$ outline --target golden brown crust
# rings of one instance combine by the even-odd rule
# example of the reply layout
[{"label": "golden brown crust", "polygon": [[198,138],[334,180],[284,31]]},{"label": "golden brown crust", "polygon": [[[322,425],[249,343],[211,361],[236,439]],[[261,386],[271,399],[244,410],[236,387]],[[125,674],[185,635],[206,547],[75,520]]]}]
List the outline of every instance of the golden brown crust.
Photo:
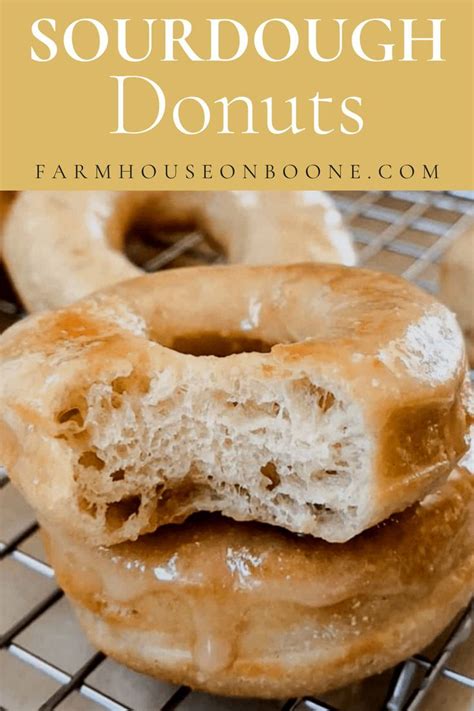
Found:
[{"label": "golden brown crust", "polygon": [[[294,265],[267,267],[216,267],[169,271],[130,281],[59,312],[31,317],[8,331],[0,340],[0,422],[8,434],[0,442],[0,459],[8,468],[12,478],[39,513],[95,543],[107,545],[134,538],[168,522],[181,520],[195,510],[219,510],[239,520],[261,520],[337,541],[345,540],[419,499],[442,483],[467,448],[466,366],[461,333],[452,314],[430,297],[397,277],[332,265]],[[292,518],[283,519],[286,505],[278,493],[292,494],[282,474],[262,490],[263,506],[237,510],[215,495],[217,490],[202,473],[203,439],[212,428],[206,409],[200,437],[192,429],[180,434],[180,447],[190,446],[191,455],[172,483],[156,478],[156,471],[166,478],[180,451],[164,464],[161,460],[161,441],[154,440],[158,450],[149,479],[135,463],[130,470],[136,484],[111,480],[126,474],[106,469],[100,442],[113,416],[121,418],[103,448],[133,435],[123,430],[128,404],[141,414],[132,424],[139,434],[149,425],[142,418],[146,401],[154,432],[160,433],[160,414],[178,404],[183,393],[194,398],[188,406],[196,422],[203,402],[216,407],[217,425],[244,387],[247,400],[255,390],[261,401],[267,391],[280,400],[262,413],[268,427],[276,425],[294,441],[301,435],[303,448],[312,456],[318,431],[332,415],[331,404],[339,408],[319,449],[334,452],[334,461],[351,474],[352,489],[343,485],[343,497],[349,505],[352,490],[358,517],[343,516],[327,526],[323,516],[300,499],[294,504]],[[228,357],[197,357],[172,350],[178,338],[209,333],[209,323],[224,342],[237,336],[273,345],[270,352],[242,353]],[[141,497],[140,509],[130,514],[125,526],[105,526],[95,514],[124,497]],[[289,394],[307,422],[315,411],[320,414],[314,430],[295,429],[282,411]],[[245,450],[234,450],[232,440],[215,443],[207,456],[244,462]],[[255,473],[242,465],[238,483],[247,475],[249,487],[271,480],[272,471],[259,464]],[[339,453],[346,431],[352,424],[357,432],[360,462],[349,447],[345,463]],[[300,447],[291,452],[288,481],[298,472]],[[317,464],[314,471],[328,480],[335,467]],[[246,409],[237,424],[241,431],[252,414]],[[150,451],[151,439],[142,442],[144,457]],[[215,302],[215,293],[227,295],[224,303]],[[301,479],[309,487],[312,470]],[[245,449],[250,448],[250,429],[245,438]],[[272,512],[264,507],[274,501]]]},{"label": "golden brown crust", "polygon": [[270,527],[207,518],[161,529],[160,533],[109,549],[91,549],[51,528],[44,536],[59,582],[79,611],[79,617],[92,641],[112,656],[138,670],[212,692],[232,695],[278,697],[319,693],[381,671],[422,648],[434,638],[469,599],[473,590],[474,558],[472,548],[474,478],[465,470],[458,470],[435,496],[340,546],[307,537],[301,538]]},{"label": "golden brown crust", "polygon": [[19,295],[30,312],[62,307],[97,290],[140,274],[141,270],[128,261],[122,251],[127,232],[133,226],[144,227],[151,233],[166,224],[203,229],[226,254],[230,262],[254,264],[292,263],[302,261],[334,262],[352,265],[356,260],[350,236],[343,226],[342,219],[328,195],[316,191],[270,192],[66,192],[26,192],[20,196],[5,231],[5,261]]}]

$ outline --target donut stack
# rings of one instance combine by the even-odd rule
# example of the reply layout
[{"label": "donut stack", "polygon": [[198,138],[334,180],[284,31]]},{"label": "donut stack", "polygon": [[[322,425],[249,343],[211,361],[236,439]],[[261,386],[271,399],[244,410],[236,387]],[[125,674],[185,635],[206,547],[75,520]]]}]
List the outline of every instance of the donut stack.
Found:
[{"label": "donut stack", "polygon": [[106,653],[137,670],[214,693],[272,698],[320,693],[383,670],[427,645],[468,602],[473,590],[473,477],[459,462],[468,449],[469,391],[462,334],[452,313],[433,298],[399,278],[346,266],[310,263],[267,266],[234,265],[171,270],[124,281],[55,311],[37,313],[8,330],[0,340],[0,461],[37,512],[51,562],[91,641]]},{"label": "donut stack", "polygon": [[137,669],[213,692],[271,697],[318,692],[386,668],[429,642],[468,600],[472,590],[472,476],[455,466],[466,449],[465,358],[461,334],[450,311],[398,278],[338,266],[298,265],[277,267],[217,267],[170,271],[126,282],[62,310],[30,317],[3,335],[0,351],[0,417],[2,458],[12,478],[38,512],[58,580],[70,596],[92,641],[107,653]]}]

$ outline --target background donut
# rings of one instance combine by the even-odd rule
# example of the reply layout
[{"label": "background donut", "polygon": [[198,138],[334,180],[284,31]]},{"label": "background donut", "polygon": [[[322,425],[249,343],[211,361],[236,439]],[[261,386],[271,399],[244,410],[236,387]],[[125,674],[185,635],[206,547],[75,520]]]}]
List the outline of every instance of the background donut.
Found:
[{"label": "background donut", "polygon": [[64,306],[99,289],[141,274],[140,269],[131,263],[122,252],[127,233],[133,228],[151,230],[168,225],[202,229],[223,252],[230,262],[253,263],[333,262],[354,265],[355,255],[351,238],[343,225],[341,216],[328,196],[320,192],[97,192],[26,192],[20,194],[5,229],[4,242],[5,262],[17,291],[29,312]]}]

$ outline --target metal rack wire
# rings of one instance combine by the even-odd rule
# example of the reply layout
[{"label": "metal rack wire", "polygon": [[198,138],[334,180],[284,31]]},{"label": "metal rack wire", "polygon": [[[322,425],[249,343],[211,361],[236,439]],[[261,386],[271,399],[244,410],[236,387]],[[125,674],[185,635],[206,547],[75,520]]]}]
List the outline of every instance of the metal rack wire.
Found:
[{"label": "metal rack wire", "polygon": [[[36,524],[30,510],[9,484],[6,473],[0,469],[0,506],[3,512],[0,533],[0,573],[4,578],[2,598],[2,633],[0,640],[5,698],[0,698],[0,711],[60,710],[67,711],[92,711],[103,708],[113,711],[235,711],[352,711],[351,702],[337,694],[321,698],[292,699],[285,702],[267,702],[220,699],[143,677],[120,666],[90,648],[76,624],[61,591],[55,584],[53,571],[45,560]],[[360,262],[368,267],[400,274],[435,294],[437,286],[437,263],[449,244],[474,221],[474,193],[452,192],[376,192],[332,194],[350,224],[357,244]],[[446,679],[451,686],[449,692],[471,693],[474,688],[474,678],[449,665],[453,652],[465,643],[472,626],[472,611],[467,609],[424,655],[416,655],[381,677],[363,682],[362,694],[378,689],[370,708],[382,711],[413,711],[422,707],[428,695]],[[193,232],[163,243],[160,252],[148,245],[140,262],[147,271],[204,261],[218,262],[222,258],[205,244],[201,234]],[[0,331],[22,316],[22,310],[4,274],[0,274]],[[129,246],[130,254],[137,250],[132,237]]]}]

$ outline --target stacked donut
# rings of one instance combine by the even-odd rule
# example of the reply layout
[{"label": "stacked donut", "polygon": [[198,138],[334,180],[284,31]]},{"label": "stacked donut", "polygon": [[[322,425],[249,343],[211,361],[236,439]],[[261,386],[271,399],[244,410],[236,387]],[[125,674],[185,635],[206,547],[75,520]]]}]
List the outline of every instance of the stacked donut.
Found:
[{"label": "stacked donut", "polygon": [[[245,696],[278,697],[319,693],[385,669],[430,642],[468,601],[472,593],[474,564],[472,547],[474,487],[472,475],[458,463],[468,449],[469,391],[462,334],[451,311],[400,278],[334,264],[308,264],[234,265],[171,270],[123,281],[54,311],[37,313],[8,330],[0,340],[0,460],[38,514],[51,562],[90,639],[108,654],[138,670],[216,693]],[[91,272],[86,278],[65,293],[65,301],[85,286]],[[80,207],[93,197],[76,196]],[[71,229],[77,225],[65,207]]]}]

